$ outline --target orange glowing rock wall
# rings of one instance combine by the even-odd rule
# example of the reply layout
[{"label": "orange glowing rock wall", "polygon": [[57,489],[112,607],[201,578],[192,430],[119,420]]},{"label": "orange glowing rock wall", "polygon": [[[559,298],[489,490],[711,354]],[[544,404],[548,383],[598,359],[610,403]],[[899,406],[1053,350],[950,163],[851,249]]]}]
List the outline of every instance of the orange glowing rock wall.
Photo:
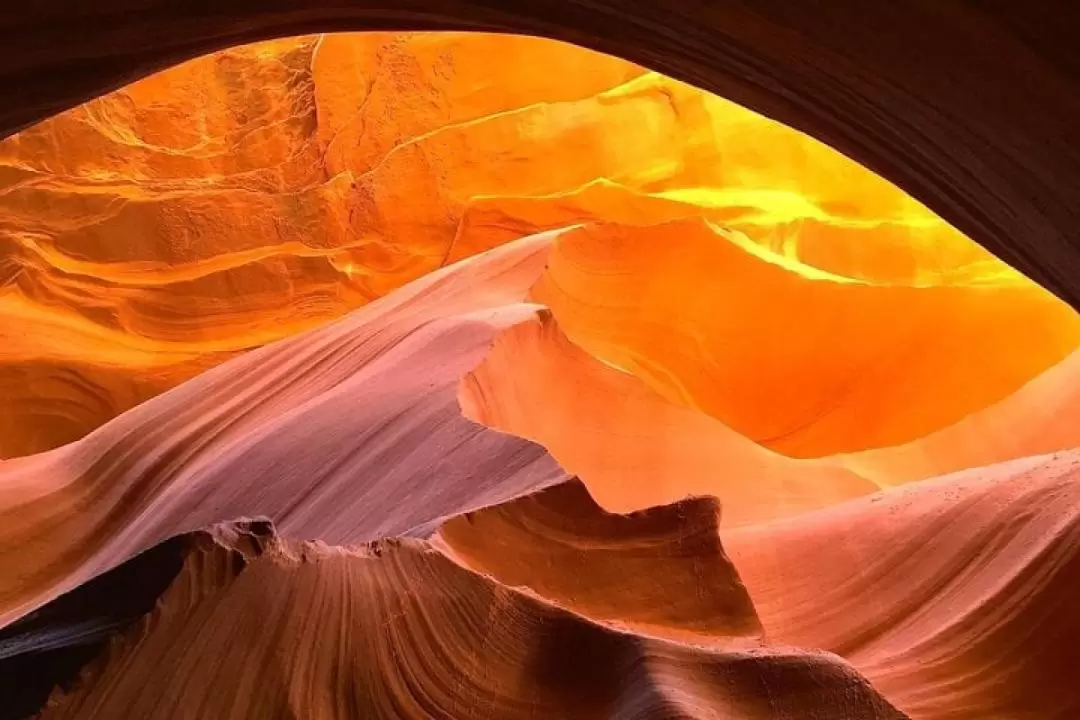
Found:
[{"label": "orange glowing rock wall", "polygon": [[[818,143],[713,96],[618,60],[562,44],[529,38],[456,34],[363,34],[296,38],[233,49],[181,65],[40,124],[0,143],[0,404],[0,458],[28,454],[74,440],[115,415],[229,357],[327,321],[443,264],[534,231],[596,218],[640,225],[698,215],[744,232],[754,243],[826,271],[876,283],[964,282],[1012,272],[893,187]],[[1054,354],[1050,347],[1001,380],[1001,386]],[[768,422],[756,430],[767,435],[788,426]]]}]

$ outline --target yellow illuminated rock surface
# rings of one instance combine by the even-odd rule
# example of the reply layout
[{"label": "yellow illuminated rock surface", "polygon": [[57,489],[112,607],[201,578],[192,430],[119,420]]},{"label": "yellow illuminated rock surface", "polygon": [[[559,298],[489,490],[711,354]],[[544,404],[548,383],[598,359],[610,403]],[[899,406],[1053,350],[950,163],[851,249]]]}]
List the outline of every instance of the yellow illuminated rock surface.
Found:
[{"label": "yellow illuminated rock surface", "polygon": [[665,397],[708,414],[757,443],[792,456],[814,457],[905,443],[942,428],[1011,394],[1032,378],[1068,356],[1080,337],[1080,320],[1072,309],[1023,279],[1007,275],[927,286],[879,282],[836,275],[763,249],[737,231],[723,230],[697,218],[648,227],[599,225],[567,233],[558,244],[533,297],[549,306],[571,341],[603,359],[638,376]]}]

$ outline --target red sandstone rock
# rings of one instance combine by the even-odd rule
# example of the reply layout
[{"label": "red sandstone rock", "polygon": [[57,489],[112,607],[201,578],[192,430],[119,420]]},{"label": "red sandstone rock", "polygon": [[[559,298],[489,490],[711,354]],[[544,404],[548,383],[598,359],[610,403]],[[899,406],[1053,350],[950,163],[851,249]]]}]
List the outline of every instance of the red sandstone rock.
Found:
[{"label": "red sandstone rock", "polygon": [[380,541],[351,552],[310,544],[274,543],[239,567],[226,548],[210,544],[194,551],[155,612],[114,644],[70,694],[54,696],[42,718],[75,718],[112,715],[159,720],[202,717],[237,718],[292,716],[319,718],[581,718],[734,718],[788,720],[810,716],[868,720],[898,720],[902,717],[841,659],[826,653],[777,648],[730,651],[700,649],[614,632],[462,569],[419,540]]},{"label": "red sandstone rock", "polygon": [[1015,461],[910,485],[803,516],[726,533],[723,540],[747,586],[771,640],[828,649],[845,657],[893,702],[913,718],[1039,717],[1065,720],[1080,712],[1072,669],[1080,659],[1080,626],[1070,608],[1079,589],[1077,572],[1080,526],[1076,511],[1080,457],[1070,452]]},{"label": "red sandstone rock", "polygon": [[76,443],[36,456],[0,462],[0,616],[2,625],[170,536],[234,518],[263,516],[273,519],[288,537],[346,544],[411,533],[426,534],[447,517],[512,498],[566,478],[542,447],[474,425],[461,416],[455,395],[460,378],[480,361],[498,330],[532,317],[535,307],[521,302],[543,267],[551,236],[537,236],[490,252],[428,276],[338,322],[243,355],[117,418]]}]

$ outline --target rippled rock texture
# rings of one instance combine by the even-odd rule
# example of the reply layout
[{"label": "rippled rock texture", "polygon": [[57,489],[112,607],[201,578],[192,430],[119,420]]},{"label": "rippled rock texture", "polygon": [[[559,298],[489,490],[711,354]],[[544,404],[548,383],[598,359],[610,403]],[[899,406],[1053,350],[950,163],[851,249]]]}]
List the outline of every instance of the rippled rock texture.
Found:
[{"label": "rippled rock texture", "polygon": [[1080,441],[1080,320],[1074,310],[879,177],[821,143],[718,97],[619,59],[537,38],[466,34],[381,33],[298,37],[230,49],[183,64],[24,130],[0,143],[0,687],[14,717],[79,718],[795,718],[856,719],[1075,718],[1080,700],[1071,680],[1080,630],[1070,613],[1080,529],[1074,498]]}]

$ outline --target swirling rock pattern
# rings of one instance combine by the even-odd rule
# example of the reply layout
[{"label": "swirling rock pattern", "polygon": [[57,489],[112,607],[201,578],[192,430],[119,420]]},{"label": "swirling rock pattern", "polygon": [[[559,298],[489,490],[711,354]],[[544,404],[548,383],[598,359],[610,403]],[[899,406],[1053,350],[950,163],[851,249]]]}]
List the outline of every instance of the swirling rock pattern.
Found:
[{"label": "swirling rock pattern", "polygon": [[539,597],[599,621],[651,635],[665,636],[698,644],[734,645],[737,638],[755,640],[762,634],[751,601],[721,546],[718,530],[720,507],[714,498],[696,498],[627,515],[608,514],[595,504],[584,485],[574,480],[524,498],[452,519],[440,527],[437,540],[457,562],[490,576],[505,586],[528,590]]},{"label": "swirling rock pattern", "polygon": [[[93,717],[119,713],[130,718],[258,717],[379,718],[422,717],[489,718],[794,718],[822,712],[855,720],[883,720],[903,717],[838,658],[829,654],[775,649],[723,653],[638,638],[605,629],[460,568],[419,540],[382,541],[354,551],[275,542],[238,567],[227,548],[207,542],[190,556],[182,572],[144,625],[113,645],[106,660],[86,674],[80,687],[50,703],[42,718]],[[170,669],[139,680],[125,670],[134,665]],[[203,655],[218,657],[213,666],[184,659]]]},{"label": "swirling rock pattern", "polygon": [[1070,668],[1080,659],[1080,627],[1069,607],[1076,596],[1080,524],[1076,509],[1078,454],[1074,452],[1025,459],[916,484],[795,518],[726,534],[724,542],[744,577],[768,635],[776,641],[830,649],[845,656],[896,704],[916,718],[974,718],[978,717],[1069,718],[1080,712],[1080,701]]},{"label": "swirling rock pattern", "polygon": [[[217,52],[80,106],[0,142],[0,488],[0,692],[11,712],[53,718],[784,718],[953,720],[1073,718],[1080,706],[1069,672],[1079,643],[1073,618],[1080,322],[1072,309],[884,180],[821,143],[730,102],[627,61],[532,37],[380,32],[365,36],[302,36]],[[959,10],[946,3],[862,8],[862,24],[843,24],[844,1],[806,17],[772,2],[667,9],[673,26],[698,18],[677,41],[659,31],[645,65],[692,57],[712,22],[730,21],[748,34],[707,55],[739,76],[733,95],[781,115],[851,113],[810,128],[933,199],[950,219],[1076,304],[1073,275],[1041,261],[1066,248],[1071,147],[1057,147],[1069,117],[1071,64],[1051,49],[1032,50],[1024,10]],[[215,20],[145,1],[138,12],[111,13],[98,47],[170,18],[169,38],[148,33],[107,58],[81,37],[50,57],[27,51],[0,78],[26,78],[82,47],[78,68],[12,94],[26,103],[0,113],[12,128],[85,92],[232,39],[350,21],[448,24],[421,2],[289,10],[286,2]],[[1029,77],[1017,95],[1052,101],[1024,115],[963,62],[950,74],[896,76],[888,62],[903,57],[917,70],[949,55],[945,38],[960,49],[1010,47],[1017,56],[986,61],[1006,82],[1041,61],[1057,75]],[[456,16],[557,33],[544,13],[570,7],[563,29],[611,14],[614,6],[566,2],[499,12],[465,2]],[[1005,129],[1041,131],[1003,137],[978,114],[961,137],[950,128],[972,108],[996,109]],[[768,79],[754,58],[777,62],[807,84],[794,94]],[[0,28],[51,17],[48,2],[0,20]],[[915,59],[902,31],[910,18],[926,19]],[[833,52],[827,20],[850,31],[845,53]],[[632,7],[610,23],[640,38]],[[1036,169],[1064,171],[1052,189],[1032,178]],[[890,31],[869,42],[861,32],[888,16]],[[701,61],[681,66],[681,77],[705,83]],[[881,142],[883,116],[908,129]],[[851,88],[805,103],[807,88]],[[85,10],[80,35],[95,26],[98,10]],[[862,104],[868,86],[892,101]],[[1036,146],[1058,153],[1024,165]]]},{"label": "swirling rock pattern", "polygon": [[238,357],[106,424],[81,441],[50,452],[0,463],[0,573],[11,580],[0,589],[0,618],[7,622],[166,538],[234,517],[269,516],[290,536],[346,544],[411,533],[425,534],[444,518],[505,500],[565,479],[566,475],[540,446],[472,424],[461,415],[455,398],[460,377],[479,362],[498,330],[533,316],[534,307],[520,302],[542,270],[551,237],[542,235],[515,243],[428,276],[338,322]]}]

